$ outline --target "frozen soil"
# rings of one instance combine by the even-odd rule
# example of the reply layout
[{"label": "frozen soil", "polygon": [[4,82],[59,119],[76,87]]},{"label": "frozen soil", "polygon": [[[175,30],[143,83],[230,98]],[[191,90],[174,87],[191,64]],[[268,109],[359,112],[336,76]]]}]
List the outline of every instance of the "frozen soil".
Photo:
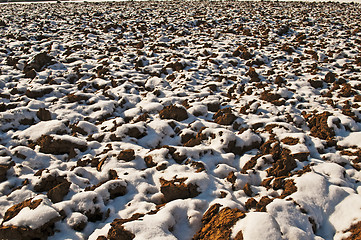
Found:
[{"label": "frozen soil", "polygon": [[360,112],[361,92],[361,8],[359,4],[333,3],[269,2],[128,2],[7,4],[0,7],[0,155],[0,239],[225,239],[359,239],[361,219],[361,116]]}]

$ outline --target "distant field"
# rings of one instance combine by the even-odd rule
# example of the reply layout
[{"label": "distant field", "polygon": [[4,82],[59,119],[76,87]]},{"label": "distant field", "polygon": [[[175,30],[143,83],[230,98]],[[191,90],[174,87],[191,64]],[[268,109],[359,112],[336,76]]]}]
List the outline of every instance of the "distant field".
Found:
[{"label": "distant field", "polygon": [[[0,3],[25,3],[48,2],[90,2],[96,2],[113,1],[111,0],[76,0],[72,1],[66,0],[67,1],[57,0],[45,0],[47,1],[41,0],[0,0]],[[327,1],[336,2],[348,2],[361,3],[361,0],[310,0],[280,0],[283,1],[295,1],[314,2],[329,2]],[[129,2],[134,1],[132,0],[119,0],[122,1]],[[114,0],[115,2],[118,0]],[[243,1],[247,1],[249,0],[245,0]],[[239,0],[241,1],[243,0]]]}]

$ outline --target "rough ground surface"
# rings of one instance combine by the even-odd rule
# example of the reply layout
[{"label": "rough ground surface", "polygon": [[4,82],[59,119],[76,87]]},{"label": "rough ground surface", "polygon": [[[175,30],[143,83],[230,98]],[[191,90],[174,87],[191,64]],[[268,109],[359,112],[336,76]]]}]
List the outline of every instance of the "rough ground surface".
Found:
[{"label": "rough ground surface", "polygon": [[175,1],[164,2],[128,2],[5,4],[0,7],[0,197],[0,239],[182,239],[244,239],[248,240],[281,239],[358,239],[360,234],[361,208],[361,110],[361,8],[359,4],[282,2],[197,2],[186,4]]}]

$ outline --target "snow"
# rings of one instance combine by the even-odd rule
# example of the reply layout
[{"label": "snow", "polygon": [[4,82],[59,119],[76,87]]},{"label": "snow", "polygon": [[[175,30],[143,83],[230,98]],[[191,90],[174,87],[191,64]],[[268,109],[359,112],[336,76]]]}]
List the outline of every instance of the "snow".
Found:
[{"label": "snow", "polygon": [[78,212],[74,212],[68,217],[67,222],[67,223],[69,226],[73,226],[80,223],[81,222],[87,222],[87,220],[88,220],[86,216]]},{"label": "snow", "polygon": [[240,220],[236,223],[232,229],[233,234],[232,237],[234,238],[239,231],[242,231],[244,239],[253,239],[257,240],[266,239],[274,240],[283,239],[280,232],[280,228],[278,224],[272,216],[267,213],[261,212],[250,212],[245,218]]},{"label": "snow", "polygon": [[89,134],[93,134],[98,132],[98,127],[95,125],[86,121],[79,121],[77,125],[77,127],[79,127]]},{"label": "snow", "polygon": [[294,203],[290,201],[286,202],[286,203],[282,200],[275,200],[267,206],[267,210],[279,227],[284,239],[313,239],[316,237],[313,233],[312,226],[306,214],[302,214],[299,210],[294,207]]},{"label": "snow", "polygon": [[34,141],[41,137],[43,135],[48,135],[54,133],[58,131],[63,131],[67,128],[66,127],[62,121],[56,120],[53,120],[49,121],[43,121],[36,124],[28,128],[20,133],[19,136],[21,138],[27,138]]},{"label": "snow", "polygon": [[[241,231],[245,240],[270,239],[343,239],[350,235],[349,227],[361,221],[361,185],[360,160],[361,142],[360,83],[361,73],[359,47],[360,5],[331,2],[261,1],[210,2],[182,3],[170,1],[140,2],[118,2],[100,1],[96,4],[89,1],[31,4],[1,4],[0,24],[0,218],[11,207],[33,197],[44,200],[36,209],[24,208],[14,217],[4,222],[3,226],[27,226],[36,230],[55,217],[54,234],[47,239],[95,239],[107,235],[114,219],[129,219],[135,214],[145,214],[137,220],[131,220],[121,225],[138,239],[191,239],[202,227],[201,220],[204,213],[214,204],[240,209],[246,215],[231,227],[233,238]],[[53,203],[45,192],[36,192],[33,187],[50,177],[62,177],[71,183],[69,191],[60,202]],[[161,179],[169,181],[183,178],[186,186],[196,186],[197,196],[166,202]],[[86,147],[85,151],[69,149],[69,153],[53,154],[58,146],[39,146],[38,139],[43,135]],[[26,65],[41,52],[53,57],[55,64],[43,66],[33,79],[25,76]],[[183,108],[187,113],[186,120],[161,119],[159,112],[170,104]],[[327,111],[330,115],[322,124],[323,130],[329,130],[330,136],[319,136],[320,124],[311,130],[310,118]],[[216,123],[214,118],[219,108],[230,108],[235,120],[230,124]],[[296,166],[282,176],[275,176],[269,171],[285,158]],[[261,213],[245,203],[252,198],[259,202],[265,195],[272,200]],[[283,198],[282,180],[295,184],[295,191]],[[119,186],[127,188],[124,196],[111,197],[110,191]],[[120,151],[134,151],[134,159],[119,159]],[[42,108],[50,112],[51,120],[45,121],[39,114]],[[335,82],[325,82],[327,72],[335,73]],[[297,138],[299,143],[292,145],[282,141],[288,137]],[[279,36],[278,30],[286,24],[291,30]],[[185,137],[191,135],[195,146],[184,144]],[[249,77],[250,67],[255,69],[260,79]],[[308,157],[303,159],[292,160],[297,153],[306,153]],[[264,93],[270,93],[282,103],[263,97]],[[73,229],[80,221],[86,225],[83,231]],[[237,48],[251,55],[249,59],[236,53]],[[289,45],[296,51],[288,53],[284,48]],[[321,87],[313,86],[314,80],[322,81]],[[350,94],[342,91],[347,86],[351,86]],[[275,83],[279,76],[285,83]],[[246,183],[253,194],[246,193]],[[97,219],[91,219],[93,213],[98,213]],[[30,91],[36,91],[40,96],[33,96]],[[178,62],[178,68],[169,67]],[[308,54],[314,49],[317,55]]]},{"label": "snow", "polygon": [[[192,230],[198,226],[194,223],[198,223],[201,217],[197,208],[201,208],[204,202],[197,200],[175,200],[160,210],[157,214],[153,215],[148,215],[143,218],[142,221],[136,221],[125,224],[125,228],[134,232],[138,236],[134,239],[151,239],[156,237],[158,239],[181,239],[183,240],[191,238]],[[168,230],[173,227],[174,229],[172,233]]]},{"label": "snow", "polygon": [[361,138],[361,132],[350,132],[349,135],[340,140],[339,143],[340,146],[350,147],[354,146],[359,147],[361,147],[361,142],[359,141]]},{"label": "snow", "polygon": [[329,218],[331,223],[335,228],[336,229],[336,233],[334,237],[335,240],[344,239],[342,238],[347,237],[344,231],[348,229],[350,227],[348,223],[352,223],[356,224],[361,218],[361,215],[359,211],[360,207],[361,209],[360,202],[360,198],[361,196],[358,194],[351,194],[348,196],[341,202],[335,207],[335,210]]},{"label": "snow", "polygon": [[11,225],[20,226],[26,226],[31,228],[32,229],[36,229],[48,222],[48,221],[57,217],[60,217],[59,213],[52,207],[44,204],[45,203],[41,203],[38,207],[34,209],[30,209],[29,207],[23,208],[15,217],[4,223],[5,226],[13,226]]}]

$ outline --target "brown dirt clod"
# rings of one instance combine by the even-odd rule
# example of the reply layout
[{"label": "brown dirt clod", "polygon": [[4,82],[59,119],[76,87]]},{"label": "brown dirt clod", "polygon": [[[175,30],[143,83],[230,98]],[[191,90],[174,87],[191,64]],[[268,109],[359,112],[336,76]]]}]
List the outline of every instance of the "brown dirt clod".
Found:
[{"label": "brown dirt clod", "polygon": [[269,91],[265,91],[261,93],[260,98],[262,100],[267,101],[277,106],[279,106],[284,105],[285,101],[283,100],[279,100],[281,97],[282,96],[278,94],[270,93]]},{"label": "brown dirt clod", "polygon": [[191,139],[195,138],[195,134],[191,133],[189,133],[181,135],[181,143],[184,144],[191,140]]},{"label": "brown dirt clod", "polygon": [[267,169],[268,176],[272,176],[279,177],[288,176],[293,169],[297,167],[297,164],[295,160],[290,155],[290,151],[286,149],[285,149],[282,151],[281,158],[277,160],[273,163],[271,168]]},{"label": "brown dirt clod", "polygon": [[287,44],[284,44],[281,48],[281,50],[287,52],[289,54],[293,54],[291,53],[295,52],[294,48],[291,46]]},{"label": "brown dirt clod", "polygon": [[280,197],[282,199],[288,196],[297,191],[297,188],[295,184],[293,179],[288,179],[284,181],[283,188],[284,190]]},{"label": "brown dirt clod", "polygon": [[124,228],[124,226],[121,226],[127,221],[125,221],[122,219],[116,219],[111,223],[111,227],[109,231],[108,230],[108,235],[107,239],[110,240],[131,240],[135,238],[135,235],[129,231]]},{"label": "brown dirt clod", "polygon": [[45,67],[54,63],[53,61],[53,57],[49,56],[46,52],[41,53],[37,54],[31,62],[25,64],[23,71],[25,73],[33,69],[38,72],[42,71],[44,67]]},{"label": "brown dirt clod", "polygon": [[311,154],[308,152],[299,152],[301,153],[296,153],[290,154],[290,157],[295,160],[296,159],[302,162],[306,161],[308,160],[308,156]]},{"label": "brown dirt clod", "polygon": [[293,175],[297,175],[298,177],[308,172],[311,172],[312,171],[311,166],[312,165],[307,165],[303,167],[304,168],[293,173]]},{"label": "brown dirt clod", "polygon": [[210,222],[213,217],[217,214],[218,214],[219,210],[222,205],[217,203],[217,204],[212,205],[204,214],[201,220],[202,224],[204,225]]},{"label": "brown dirt clod", "polygon": [[224,208],[219,211],[220,205],[216,204],[211,206],[204,215],[202,219],[202,228],[193,236],[193,240],[210,239],[230,239],[232,232],[231,228],[238,220],[245,217],[245,213],[238,209],[232,209],[228,207]]},{"label": "brown dirt clod", "polygon": [[213,117],[215,123],[217,123],[221,125],[231,125],[237,118],[232,112],[231,108],[228,107],[228,108],[221,109],[217,111]]},{"label": "brown dirt clod", "polygon": [[147,113],[143,113],[143,114],[137,117],[134,121],[134,123],[141,122],[146,122],[149,117],[149,114]]},{"label": "brown dirt clod", "polygon": [[197,145],[201,144],[202,140],[206,140],[207,138],[207,136],[201,132],[206,128],[204,127],[202,128],[201,128],[195,137],[189,139],[184,145],[184,146],[189,147],[193,147]]},{"label": "brown dirt clod", "polygon": [[71,149],[77,148],[83,152],[87,149],[87,145],[82,145],[72,142],[65,140],[59,139],[55,139],[51,136],[47,135],[42,135],[36,142],[35,144],[40,146],[40,152],[48,154],[53,154],[57,155],[64,154],[69,154],[71,153]]},{"label": "brown dirt clod", "polygon": [[224,147],[223,150],[228,153],[230,152],[240,156],[244,154],[246,152],[253,149],[259,148],[260,144],[261,143],[257,141],[253,142],[252,142],[248,145],[246,145],[242,147],[235,145],[237,144],[236,141],[230,141],[225,149]]},{"label": "brown dirt clod", "polygon": [[38,118],[42,121],[47,121],[51,120],[51,115],[50,111],[49,111],[44,108],[40,108],[36,114]]},{"label": "brown dirt clod", "polygon": [[201,193],[197,190],[198,186],[196,184],[192,184],[192,183],[188,184],[188,185],[183,182],[185,182],[187,178],[182,178],[178,179],[176,178],[173,180],[168,181],[161,178],[160,181],[161,185],[161,189],[160,189],[164,197],[164,202],[168,202],[172,201],[176,199],[183,199],[192,198],[197,196]]},{"label": "brown dirt clod", "polygon": [[34,190],[37,192],[43,192],[48,191],[53,188],[63,183],[67,183],[68,182],[65,178],[65,176],[57,176],[49,175],[48,177],[41,179],[41,181],[34,186]]},{"label": "brown dirt clod", "polygon": [[54,235],[55,231],[54,230],[54,223],[61,219],[57,217],[52,219],[51,219],[46,223],[42,226],[36,229],[31,229],[30,227],[16,226],[0,226],[0,233],[1,239],[12,240],[37,239],[44,240],[48,239],[49,236]]},{"label": "brown dirt clod", "polygon": [[191,161],[191,167],[195,168],[196,169],[196,173],[198,173],[206,170],[204,164],[201,162]]},{"label": "brown dirt clod", "polygon": [[261,156],[259,155],[255,155],[257,156],[252,157],[243,167],[241,171],[242,174],[246,174],[247,170],[249,170],[253,168],[257,163],[257,159]]},{"label": "brown dirt clod", "polygon": [[146,156],[144,159],[145,163],[147,167],[147,168],[151,168],[157,165],[158,164],[154,163],[152,156]]},{"label": "brown dirt clod", "polygon": [[361,102],[361,95],[355,95],[354,98],[354,100],[352,101],[357,102]]},{"label": "brown dirt clod", "polygon": [[281,149],[279,141],[273,140],[272,139],[267,141],[260,147],[261,152],[263,155],[270,154],[272,155],[272,158],[276,160],[277,159],[281,156],[282,149]]},{"label": "brown dirt clod", "polygon": [[246,183],[243,189],[243,190],[247,196],[252,197],[253,193],[253,192],[249,183]]},{"label": "brown dirt clod", "polygon": [[118,156],[117,159],[119,160],[123,160],[127,162],[131,161],[135,159],[135,151],[132,149],[127,149],[122,151],[121,151]]},{"label": "brown dirt clod", "polygon": [[5,213],[3,220],[3,222],[7,221],[11,219],[17,215],[23,208],[28,207],[31,209],[34,209],[39,206],[42,201],[42,199],[40,199],[32,201],[32,197],[31,199],[26,200],[18,204],[14,205],[8,209],[7,210]]},{"label": "brown dirt clod", "polygon": [[230,113],[225,113],[225,114],[221,116],[214,120],[215,123],[222,125],[231,125],[237,118],[234,114]]},{"label": "brown dirt clod", "polygon": [[7,178],[7,171],[10,169],[11,165],[4,164],[0,164],[0,182],[5,181]]},{"label": "brown dirt clod", "polygon": [[[110,183],[108,190],[110,197],[110,199],[113,199],[120,196],[124,196],[125,195],[127,191],[126,186],[124,186],[119,182],[115,182],[111,184]],[[85,188],[85,191],[94,191],[94,190],[110,180],[114,180],[119,178],[118,177],[110,174],[112,172],[109,172],[109,179],[101,182],[95,185],[91,186]]]},{"label": "brown dirt clod", "polygon": [[309,80],[310,85],[314,88],[322,88],[323,86],[323,81],[319,80]]},{"label": "brown dirt clod", "polygon": [[61,202],[66,195],[68,194],[71,183],[67,181],[60,184],[59,184],[53,188],[48,191],[47,195],[49,199],[51,199],[52,202],[55,203]]},{"label": "brown dirt clod", "polygon": [[243,240],[244,238],[243,239],[243,235],[242,231],[239,231],[236,235],[234,239],[235,240]]},{"label": "brown dirt clod", "polygon": [[159,112],[159,115],[161,119],[173,119],[177,121],[183,121],[187,119],[188,118],[188,114],[186,110],[184,108],[175,106],[176,105],[169,105],[171,106],[166,106],[164,109]]},{"label": "brown dirt clod", "polygon": [[220,104],[218,103],[208,103],[207,105],[208,111],[213,112],[217,112],[220,108]]},{"label": "brown dirt clod", "polygon": [[266,212],[266,206],[274,200],[271,199],[267,196],[263,196],[260,200],[256,205],[256,211],[265,212]]},{"label": "brown dirt clod", "polygon": [[287,82],[285,79],[280,76],[278,76],[274,79],[276,80],[273,82],[279,86],[283,85],[281,84],[286,84]]},{"label": "brown dirt clod", "polygon": [[240,56],[239,57],[245,60],[248,60],[252,58],[253,57],[251,53],[248,51],[247,50],[244,46],[239,46],[232,54],[232,56],[236,57]]},{"label": "brown dirt clod", "polygon": [[287,137],[283,139],[282,138],[281,142],[288,145],[295,145],[299,143],[299,139],[298,138],[288,137]]},{"label": "brown dirt clod", "polygon": [[54,90],[51,88],[44,88],[46,89],[35,90],[31,90],[27,89],[25,93],[26,96],[30,98],[34,98],[34,99],[43,97],[43,96],[52,92]]},{"label": "brown dirt clod", "polygon": [[72,103],[83,101],[85,101],[89,99],[89,97],[82,95],[75,95],[75,93],[70,93],[72,94],[69,94],[66,96],[67,100],[67,102]]},{"label": "brown dirt clod", "polygon": [[176,152],[177,150],[176,148],[169,146],[165,145],[164,147],[163,145],[163,148],[167,148],[169,151],[169,153],[175,161],[179,164],[180,164],[188,157],[185,155],[181,155],[180,153]]},{"label": "brown dirt clod", "polygon": [[252,197],[253,198],[249,198],[246,202],[245,205],[246,209],[251,210],[249,209],[256,208],[257,204],[257,201]]},{"label": "brown dirt clod", "polygon": [[258,73],[256,71],[253,67],[250,67],[248,72],[245,74],[251,78],[251,81],[249,82],[259,82],[262,80],[259,77]]},{"label": "brown dirt clod", "polygon": [[355,94],[355,93],[354,89],[353,91],[351,85],[349,84],[343,84],[341,89],[340,92],[340,96],[343,97],[350,97]]},{"label": "brown dirt clod", "polygon": [[76,231],[81,231],[86,227],[87,223],[87,222],[83,220],[76,223],[76,224],[72,226],[72,230],[73,229]]},{"label": "brown dirt clod", "polygon": [[324,81],[328,83],[332,83],[335,82],[336,78],[336,74],[332,73],[333,72],[328,72],[325,76]]},{"label": "brown dirt clod", "polygon": [[133,137],[139,139],[145,136],[145,133],[140,131],[137,127],[133,127],[129,128],[126,134],[131,137]]},{"label": "brown dirt clod", "polygon": [[327,112],[323,112],[323,113],[314,115],[308,120],[308,124],[311,130],[311,135],[315,137],[317,137],[324,140],[332,140],[335,135],[335,133],[333,129],[329,127],[328,126],[327,120],[330,115],[331,117],[331,113]]},{"label": "brown dirt clod", "polygon": [[115,183],[117,184],[113,184],[108,188],[109,196],[110,194],[110,199],[113,199],[120,196],[124,196],[126,193],[126,187],[118,183],[119,184]]},{"label": "brown dirt clod", "polygon": [[354,224],[348,229],[345,231],[344,230],[345,234],[347,232],[351,232],[351,235],[344,239],[345,240],[360,240],[361,238],[361,222],[357,222],[359,223]]},{"label": "brown dirt clod", "polygon": [[237,178],[232,170],[228,175],[226,179],[227,179],[227,181],[233,184],[234,184]]}]

